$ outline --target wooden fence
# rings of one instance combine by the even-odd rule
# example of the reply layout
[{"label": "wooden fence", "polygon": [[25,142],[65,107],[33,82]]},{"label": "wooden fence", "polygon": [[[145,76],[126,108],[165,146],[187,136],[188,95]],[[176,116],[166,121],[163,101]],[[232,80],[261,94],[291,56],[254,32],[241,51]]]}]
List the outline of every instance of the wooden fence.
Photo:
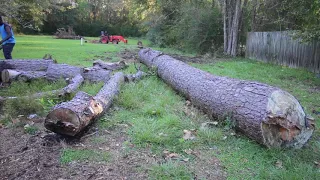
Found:
[{"label": "wooden fence", "polygon": [[298,40],[294,40],[289,34],[289,32],[249,32],[247,37],[246,48],[246,57],[252,59],[260,60],[271,63],[283,65],[296,68],[304,68],[316,73],[320,73],[320,42],[303,43]]}]

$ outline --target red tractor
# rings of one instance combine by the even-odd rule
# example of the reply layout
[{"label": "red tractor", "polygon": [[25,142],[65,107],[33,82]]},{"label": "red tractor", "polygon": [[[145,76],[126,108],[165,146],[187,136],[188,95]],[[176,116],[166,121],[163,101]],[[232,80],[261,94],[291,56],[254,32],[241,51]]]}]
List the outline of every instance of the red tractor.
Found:
[{"label": "red tractor", "polygon": [[106,36],[108,35],[102,35],[100,39],[100,43],[107,44],[110,42],[114,43],[112,44],[117,44],[121,41],[125,43],[126,45],[128,41],[129,40],[124,39],[123,36],[115,35]]}]

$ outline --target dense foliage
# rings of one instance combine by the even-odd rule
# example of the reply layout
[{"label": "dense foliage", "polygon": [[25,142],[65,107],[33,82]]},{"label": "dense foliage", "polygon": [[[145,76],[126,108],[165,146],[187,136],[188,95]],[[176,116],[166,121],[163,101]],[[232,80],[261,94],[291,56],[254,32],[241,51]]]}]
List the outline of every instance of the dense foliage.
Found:
[{"label": "dense foliage", "polygon": [[[203,53],[221,51],[224,39],[224,18],[230,18],[230,23],[234,23],[232,19],[239,19],[239,25],[234,27],[229,24],[229,33],[240,32],[235,37],[239,40],[236,44],[244,44],[247,31],[279,31],[294,30],[296,37],[309,41],[320,39],[320,0],[125,0],[121,1],[115,0],[0,0],[1,5],[0,9],[0,13],[8,17],[10,23],[14,25],[19,32],[26,33],[32,33],[53,34],[59,28],[64,28],[73,27],[76,33],[85,36],[99,36],[101,30],[109,31],[109,34],[118,34],[126,36],[142,36],[146,35],[152,43],[164,47],[174,47],[183,50]],[[235,14],[236,7],[237,2],[240,5],[241,14]],[[243,46],[235,46],[238,48]]]}]

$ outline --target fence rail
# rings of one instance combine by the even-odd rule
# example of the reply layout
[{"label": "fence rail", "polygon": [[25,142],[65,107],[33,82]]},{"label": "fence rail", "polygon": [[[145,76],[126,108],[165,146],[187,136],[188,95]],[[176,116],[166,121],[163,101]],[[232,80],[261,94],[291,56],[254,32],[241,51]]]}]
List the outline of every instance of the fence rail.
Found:
[{"label": "fence rail", "polygon": [[304,68],[316,73],[320,73],[320,42],[303,43],[298,40],[293,39],[289,34],[289,32],[249,32],[247,37],[246,48],[246,57],[252,59],[260,60],[271,63],[283,65],[296,68]]}]

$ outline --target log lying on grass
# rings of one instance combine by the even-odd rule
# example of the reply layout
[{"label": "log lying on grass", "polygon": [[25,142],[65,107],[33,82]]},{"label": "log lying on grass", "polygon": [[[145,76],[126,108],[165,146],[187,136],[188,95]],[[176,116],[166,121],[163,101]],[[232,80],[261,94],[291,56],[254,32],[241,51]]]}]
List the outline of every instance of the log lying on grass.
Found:
[{"label": "log lying on grass", "polygon": [[84,78],[84,79],[89,81],[92,82],[106,82],[110,79],[111,71],[108,71],[97,67],[87,68],[83,68],[69,65],[65,64],[50,64],[48,68],[46,74],[46,78],[49,80],[56,80],[60,78],[71,78],[78,74],[81,74]]},{"label": "log lying on grass", "polygon": [[99,68],[93,67],[91,68],[84,68],[83,73],[84,74],[82,74],[85,79],[91,82],[106,82],[110,79],[111,73],[113,71],[106,70]]},{"label": "log lying on grass", "polygon": [[4,69],[1,73],[1,81],[5,83],[8,83],[12,81],[12,80],[29,81],[35,79],[45,78],[46,76],[46,72],[44,71],[26,71],[16,70],[8,69]]},{"label": "log lying on grass", "polygon": [[62,78],[72,78],[77,75],[80,74],[82,74],[82,68],[73,66],[66,64],[50,64],[48,67],[46,75],[48,80],[56,80]]},{"label": "log lying on grass", "polygon": [[103,69],[108,70],[118,70],[123,69],[127,67],[126,63],[124,61],[120,61],[116,63],[111,63],[105,62],[101,60],[96,60],[95,62],[94,60],[93,66],[97,67],[97,66]]},{"label": "log lying on grass", "polygon": [[0,104],[8,100],[22,98],[26,98],[39,99],[47,96],[56,95],[60,97],[65,96],[74,92],[79,88],[82,83],[83,83],[84,79],[81,75],[77,74],[74,78],[72,78],[67,86],[61,89],[51,91],[36,93],[32,95],[28,96],[16,97],[1,97],[0,95]]},{"label": "log lying on grass", "polygon": [[158,74],[165,82],[169,84],[175,89],[183,94],[197,106],[204,110],[209,116],[214,118],[219,117],[223,117],[230,113],[235,121],[236,129],[242,132],[249,137],[268,147],[287,147],[300,148],[306,143],[311,136],[314,130],[314,125],[312,121],[307,118],[303,109],[297,100],[287,92],[275,87],[260,83],[240,80],[229,78],[216,76],[190,66],[167,55],[163,55],[161,52],[148,49],[142,49],[139,53],[139,57],[143,63],[150,67],[155,65]]},{"label": "log lying on grass", "polygon": [[55,63],[55,61],[53,60],[1,60],[0,63],[0,72],[4,70],[5,69],[12,69],[26,71],[45,71],[47,70],[49,65]]},{"label": "log lying on grass", "polygon": [[65,135],[74,136],[78,134],[82,130],[96,119],[102,115],[107,109],[109,109],[115,96],[119,93],[120,86],[124,81],[124,77],[123,73],[116,73],[103,87],[95,97],[91,96],[83,92],[78,92],[74,98],[71,101],[65,102],[55,106],[52,110],[47,116],[45,122],[45,127],[50,130],[56,133]]}]

